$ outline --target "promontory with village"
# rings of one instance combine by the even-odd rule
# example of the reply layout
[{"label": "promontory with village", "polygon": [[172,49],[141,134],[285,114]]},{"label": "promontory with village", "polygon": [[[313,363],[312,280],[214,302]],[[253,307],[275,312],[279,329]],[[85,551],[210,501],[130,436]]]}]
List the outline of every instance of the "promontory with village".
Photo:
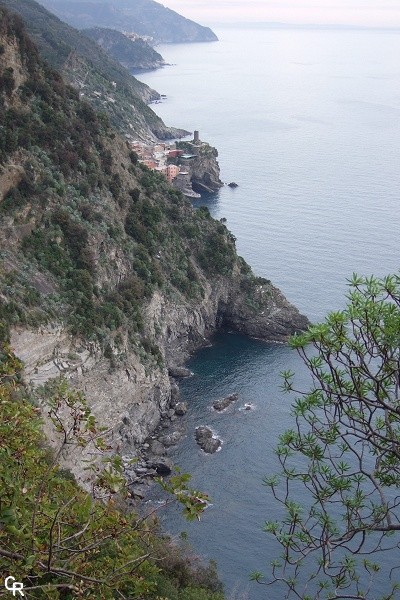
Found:
[{"label": "promontory with village", "polygon": [[[133,519],[132,507],[152,478],[172,472],[167,448],[180,440],[174,435],[176,418],[188,409],[180,403],[178,383],[184,361],[223,327],[265,340],[282,342],[309,323],[269,280],[257,276],[235,249],[235,238],[223,222],[213,219],[206,207],[193,208],[191,200],[216,191],[222,186],[216,152],[196,130],[189,141],[187,131],[164,124],[149,105],[161,95],[143,84],[80,29],[106,26],[135,35],[144,42],[216,41],[214,33],[149,0],[89,3],[54,0],[0,0],[0,270],[1,290],[0,454],[2,464],[0,500],[0,537],[1,573],[21,577],[36,599],[48,589],[53,598],[114,598],[115,589],[121,592],[118,597],[218,600],[224,597],[211,575],[196,578],[178,551],[172,566],[172,550],[160,549],[161,542],[150,526],[145,531],[121,525]],[[93,499],[102,485],[112,492],[113,504],[98,503]],[[118,498],[123,473],[129,474],[128,499]],[[17,489],[22,507],[17,516],[12,509]],[[187,569],[187,578],[176,576],[178,563]],[[99,443],[100,431],[107,432],[107,442]],[[4,451],[4,439],[8,439],[13,451]],[[117,512],[125,502],[129,513]],[[9,428],[18,421],[18,435]],[[109,458],[104,472],[102,454]],[[100,550],[88,540],[98,539]],[[185,588],[198,590],[186,596]],[[112,576],[112,590],[105,581]]]}]

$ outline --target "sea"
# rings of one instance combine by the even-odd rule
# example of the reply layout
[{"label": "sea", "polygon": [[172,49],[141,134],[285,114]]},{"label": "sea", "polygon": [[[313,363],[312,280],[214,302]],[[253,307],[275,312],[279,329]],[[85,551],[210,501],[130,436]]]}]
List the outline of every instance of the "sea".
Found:
[{"label": "sea", "polygon": [[[159,70],[140,74],[138,78],[167,97],[152,107],[167,124],[200,132],[200,138],[218,149],[222,180],[239,184],[235,190],[225,185],[217,194],[202,198],[197,205],[207,205],[215,219],[225,218],[236,239],[237,249],[258,275],[268,278],[313,322],[321,321],[329,311],[344,308],[351,274],[382,276],[400,271],[400,31],[328,28],[242,27],[216,28],[219,42],[196,44],[164,45],[157,47],[169,65]],[[282,370],[293,369],[299,388],[308,389],[309,375],[295,352],[284,345],[268,344],[227,331],[216,335],[211,347],[202,349],[187,363],[194,375],[181,383],[182,398],[189,403],[189,413],[180,421],[186,435],[170,455],[183,471],[191,473],[193,486],[210,494],[211,504],[199,522],[185,523],[177,507],[164,508],[159,515],[164,528],[178,540],[187,539],[199,556],[216,561],[228,600],[281,600],[286,596],[283,587],[271,588],[249,581],[252,570],[270,574],[270,564],[279,554],[279,548],[263,530],[264,521],[283,516],[262,478],[279,470],[274,450],[280,434],[294,423],[290,406],[293,399],[282,393]],[[195,443],[194,432],[197,425],[209,425],[223,440],[221,452],[206,456]],[[237,391],[240,399],[221,415],[211,410],[212,400]],[[385,589],[384,576],[377,582],[379,592]],[[252,404],[253,410],[242,410],[246,402]]]}]

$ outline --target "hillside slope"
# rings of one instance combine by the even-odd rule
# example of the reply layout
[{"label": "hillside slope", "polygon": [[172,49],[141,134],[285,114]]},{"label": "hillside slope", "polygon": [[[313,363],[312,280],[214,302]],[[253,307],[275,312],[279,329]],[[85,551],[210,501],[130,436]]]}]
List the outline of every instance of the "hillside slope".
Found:
[{"label": "hillside slope", "polygon": [[[0,318],[18,356],[25,362],[25,377],[35,385],[62,374],[70,379],[74,386],[84,391],[98,421],[113,431],[115,447],[133,452],[134,446],[144,440],[175,401],[167,369],[180,363],[222,325],[268,340],[284,341],[292,333],[307,326],[307,321],[269,281],[255,277],[244,260],[236,255],[235,240],[224,224],[211,218],[207,209],[194,210],[181,194],[170,187],[162,176],[141,166],[122,138],[54,71],[44,64],[18,18],[0,11]],[[82,480],[86,478],[80,457],[71,456],[67,463]]]},{"label": "hillside slope", "polygon": [[156,69],[166,64],[163,57],[148,44],[140,38],[132,40],[120,32],[112,29],[96,27],[95,28],[82,30],[82,33],[97,43],[106,52],[125,67],[130,70]]},{"label": "hillside slope", "polygon": [[162,139],[181,136],[187,132],[173,128],[168,128],[146,103],[159,97],[158,93],[136,79],[121,65],[105,53],[95,42],[63,22],[33,0],[0,0],[0,5],[20,15],[24,20],[28,31],[40,50],[41,55],[55,68],[61,72],[68,82],[76,88],[99,112],[104,112],[109,116],[111,123],[123,133],[144,139],[156,137]]},{"label": "hillside slope", "polygon": [[182,43],[216,41],[217,37],[211,29],[200,25],[180,15],[174,11],[153,0],[97,0],[91,1],[71,0],[67,1],[61,0],[40,0],[43,5],[71,25],[77,28],[108,27],[122,31],[135,32],[140,35],[150,37],[156,43]]}]

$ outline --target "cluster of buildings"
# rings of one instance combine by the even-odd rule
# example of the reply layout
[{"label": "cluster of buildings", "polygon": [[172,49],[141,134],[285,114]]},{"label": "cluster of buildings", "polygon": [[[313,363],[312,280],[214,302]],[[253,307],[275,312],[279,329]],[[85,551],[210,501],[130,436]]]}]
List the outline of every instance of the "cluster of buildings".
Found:
[{"label": "cluster of buildings", "polygon": [[140,35],[134,32],[126,31],[121,32],[128,38],[132,41],[141,40],[151,45],[155,42],[154,38],[151,36],[144,35]]},{"label": "cluster of buildings", "polygon": [[190,176],[190,161],[195,158],[195,154],[190,155],[177,148],[175,143],[161,143],[154,144],[131,140],[129,145],[138,156],[139,162],[145,165],[150,169],[160,173],[177,189],[187,196],[193,198],[200,198],[200,195],[193,191]]},{"label": "cluster of buildings", "polygon": [[174,164],[168,163],[168,159],[176,158],[183,155],[183,151],[177,149],[175,144],[160,143],[154,144],[148,144],[138,141],[134,141],[130,143],[132,149],[138,156],[139,162],[146,165],[149,169],[157,171],[164,175],[170,183],[176,178],[180,171],[180,167]]}]

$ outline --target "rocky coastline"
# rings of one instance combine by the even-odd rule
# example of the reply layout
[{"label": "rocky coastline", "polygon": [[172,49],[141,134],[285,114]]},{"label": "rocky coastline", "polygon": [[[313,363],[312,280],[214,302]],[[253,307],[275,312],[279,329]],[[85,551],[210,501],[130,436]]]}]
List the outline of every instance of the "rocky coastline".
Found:
[{"label": "rocky coastline", "polygon": [[[309,321],[267,280],[255,277],[250,268],[236,253],[235,239],[223,223],[212,219],[207,209],[196,209],[160,175],[142,166],[125,141],[104,123],[98,124],[96,114],[53,74],[43,66],[37,53],[26,57],[27,39],[4,29],[1,40],[4,47],[2,69],[9,68],[13,74],[4,100],[4,115],[22,114],[19,135],[24,137],[43,116],[41,133],[34,138],[30,147],[3,148],[0,183],[3,235],[0,240],[3,319],[7,317],[7,333],[16,356],[23,362],[25,382],[35,390],[50,446],[59,447],[60,434],[52,428],[39,386],[63,376],[72,387],[82,392],[98,424],[110,433],[110,453],[135,457],[157,428],[176,416],[177,393],[176,377],[187,373],[179,369],[193,352],[208,342],[215,331],[225,326],[242,333],[269,341],[283,342],[292,334],[307,327]],[[71,470],[80,484],[90,490],[84,459],[92,458],[77,448],[68,448],[61,458],[61,465]],[[61,173],[59,161],[71,144],[70,122],[74,122],[88,145],[78,149],[82,155],[72,155],[68,172]],[[21,90],[32,75],[33,66],[37,88],[52,90],[52,105],[44,95],[40,103],[28,102]],[[211,158],[216,164],[216,151],[195,136],[191,153],[201,161]],[[58,138],[44,116],[59,106],[55,121],[65,124]],[[88,182],[88,173],[93,175],[91,187]],[[44,114],[35,112],[39,103]],[[162,441],[173,442],[178,436]]]},{"label": "rocky coastline", "polygon": [[[25,364],[25,380],[34,388],[55,377],[65,376],[72,386],[83,391],[94,415],[99,423],[112,431],[112,452],[123,456],[128,481],[132,483],[133,496],[140,500],[148,484],[156,476],[169,474],[173,466],[168,456],[168,448],[178,443],[183,434],[179,426],[179,417],[186,412],[187,406],[180,401],[179,378],[191,375],[189,371],[182,366],[192,353],[204,345],[209,345],[211,336],[224,325],[242,333],[272,342],[284,342],[292,334],[307,327],[309,321],[269,282],[259,284],[254,301],[259,303],[249,307],[247,294],[242,291],[239,282],[223,279],[217,285],[209,283],[206,296],[202,303],[190,306],[174,305],[160,294],[155,294],[146,311],[146,325],[150,334],[156,326],[159,346],[162,350],[166,367],[148,370],[138,355],[129,350],[123,367],[111,368],[110,359],[105,358],[96,344],[74,339],[62,327],[48,326],[33,330],[13,328],[11,343],[16,354]],[[75,450],[61,456],[61,464],[72,471],[83,486],[88,487],[87,476],[83,467],[86,454]],[[56,446],[58,438],[43,412],[45,431],[51,445]]]}]

